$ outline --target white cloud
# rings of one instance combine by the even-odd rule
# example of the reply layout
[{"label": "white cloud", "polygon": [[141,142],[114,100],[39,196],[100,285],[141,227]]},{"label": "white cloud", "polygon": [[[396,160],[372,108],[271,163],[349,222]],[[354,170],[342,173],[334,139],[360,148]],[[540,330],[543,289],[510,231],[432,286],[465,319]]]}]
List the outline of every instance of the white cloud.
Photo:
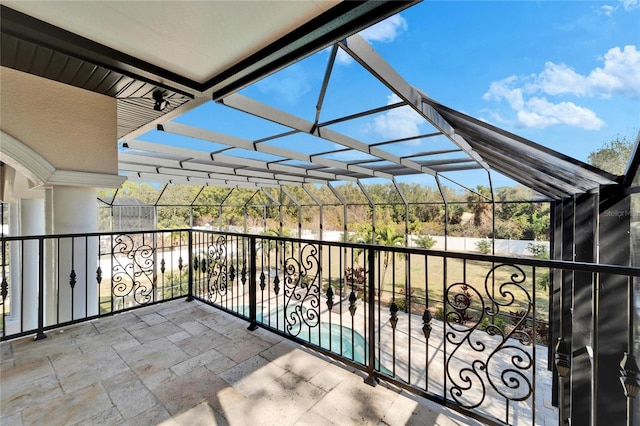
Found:
[{"label": "white cloud", "polygon": [[616,95],[629,95],[635,98],[640,98],[640,52],[636,50],[636,46],[627,45],[622,50],[618,47],[612,48],[604,56],[604,68],[597,68],[591,72],[588,78],[591,84],[592,89],[598,93],[605,96]]},{"label": "white cloud", "polygon": [[614,12],[620,9],[620,4],[625,11],[629,11],[636,8],[640,7],[640,0],[619,0],[619,4],[615,6],[609,5],[604,5],[596,9],[596,12],[600,15],[612,16]]},{"label": "white cloud", "polygon": [[[419,127],[424,121],[410,106],[404,106],[390,110],[383,114],[375,117],[373,123],[373,130],[385,139],[396,139],[415,136],[421,133]],[[400,98],[394,94],[390,94],[387,99],[387,105],[391,105],[400,101]]]},{"label": "white cloud", "polygon": [[256,84],[256,87],[263,93],[272,95],[291,104],[295,104],[302,96],[311,91],[312,85],[307,74],[299,64],[295,64],[277,73],[272,75]]},{"label": "white cloud", "polygon": [[524,104],[522,90],[518,88],[512,88],[511,85],[517,81],[517,76],[511,76],[503,80],[491,83],[489,91],[483,95],[483,99],[488,100],[497,100],[506,99],[513,110],[521,110]]},{"label": "white cloud", "polygon": [[587,78],[577,73],[572,69],[563,64],[555,64],[551,62],[547,62],[543,71],[533,78],[534,82],[525,86],[526,91],[530,93],[539,91],[551,95],[557,95],[567,93],[571,93],[578,96],[586,96],[588,89],[588,85]]},{"label": "white cloud", "polygon": [[579,127],[589,130],[600,130],[605,124],[594,112],[586,108],[580,107],[571,102],[561,102],[557,104],[553,104],[545,98],[541,98],[533,97],[527,101],[526,107],[517,112],[518,120],[523,126],[542,128],[555,124],[562,124]]},{"label": "white cloud", "polygon": [[605,65],[596,68],[584,75],[577,72],[566,64],[547,62],[542,72],[524,77],[511,76],[499,81],[492,82],[489,89],[483,96],[483,100],[506,101],[515,112],[519,123],[527,127],[545,127],[555,124],[561,124],[597,130],[606,124],[593,111],[562,99],[550,101],[547,97],[561,97],[565,96],[609,98],[613,96],[622,96],[640,100],[640,53],[635,46],[613,47],[601,59]]},{"label": "white cloud", "polygon": [[[561,124],[580,127],[592,130],[598,130],[605,124],[593,111],[570,102],[553,103],[542,97],[535,97],[525,98],[521,88],[511,87],[519,81],[512,76],[504,80],[492,83],[489,91],[484,95],[482,99],[499,101],[505,100],[516,113],[518,123],[523,126],[541,128],[556,124]],[[498,116],[501,123],[508,121],[494,112],[488,112],[495,121]]]},{"label": "white cloud", "polygon": [[[388,43],[394,41],[402,32],[407,30],[408,24],[406,20],[400,15],[398,14],[390,17],[382,21],[363,30],[359,33],[364,39],[370,43],[375,42]],[[336,63],[346,65],[353,63],[353,59],[344,51],[339,48],[336,58]],[[328,53],[331,48],[325,49]]]},{"label": "white cloud", "polygon": [[602,15],[611,16],[612,14],[616,9],[617,8],[610,5],[604,5],[597,9],[598,14]]},{"label": "white cloud", "polygon": [[531,77],[532,82],[525,85],[527,91],[533,93],[539,91],[549,95],[570,94],[577,96],[593,96],[610,97],[614,95],[629,96],[633,98],[640,98],[640,53],[635,46],[625,46],[623,50],[618,47],[611,48],[603,57],[604,66],[596,68],[587,75],[579,74],[564,64],[556,64],[552,62],[546,62],[544,71]]},{"label": "white cloud", "polygon": [[361,31],[360,34],[364,39],[370,42],[390,42],[396,39],[399,34],[408,28],[408,23],[401,15],[397,14],[390,17],[380,22]]}]

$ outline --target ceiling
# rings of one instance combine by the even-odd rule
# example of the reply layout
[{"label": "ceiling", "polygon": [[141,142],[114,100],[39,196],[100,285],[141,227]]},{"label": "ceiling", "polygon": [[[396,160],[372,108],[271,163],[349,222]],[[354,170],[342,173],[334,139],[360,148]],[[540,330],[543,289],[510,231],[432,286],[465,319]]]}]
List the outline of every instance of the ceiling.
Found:
[{"label": "ceiling", "polygon": [[[270,2],[252,1],[189,2],[188,7],[182,2],[116,1],[69,2],[51,1],[3,1],[3,4],[15,10],[159,67],[189,80],[202,84],[270,44],[275,42],[310,20],[327,11],[338,4],[340,0],[323,0],[319,1]],[[242,22],[251,22],[251,25],[241,25]]]},{"label": "ceiling", "polygon": [[[355,181],[375,177],[388,179],[415,174],[428,174],[438,181],[449,173],[464,170],[497,171],[551,199],[559,199],[616,183],[616,177],[439,104],[419,89],[410,85],[356,33],[417,2],[397,1],[320,1],[114,2],[110,1],[50,2],[3,1],[0,19],[2,34],[2,65],[110,96],[118,99],[118,135],[121,145],[119,161],[121,171],[131,179],[218,186],[253,187],[322,184],[337,181]],[[319,90],[315,119],[305,119],[238,93],[256,82],[329,46],[334,46],[326,67],[324,80]],[[344,51],[379,83],[396,96],[397,102],[380,105],[327,121],[319,120],[338,48]],[[359,140],[344,130],[346,124],[394,110],[409,110],[432,129],[426,134],[374,142]],[[277,125],[278,130],[243,138],[240,118],[234,134],[185,125],[176,120],[196,108],[231,108],[242,117],[261,120]],[[199,141],[199,148],[152,143],[137,139],[153,128],[190,141]],[[153,92],[160,92],[170,105],[163,111],[154,110]]]}]

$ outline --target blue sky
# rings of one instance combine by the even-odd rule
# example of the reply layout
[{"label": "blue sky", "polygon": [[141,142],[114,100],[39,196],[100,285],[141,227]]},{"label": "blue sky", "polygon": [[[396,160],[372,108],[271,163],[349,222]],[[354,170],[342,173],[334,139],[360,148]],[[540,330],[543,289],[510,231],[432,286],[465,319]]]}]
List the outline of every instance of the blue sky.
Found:
[{"label": "blue sky", "polygon": [[[443,104],[583,161],[587,160],[588,154],[618,136],[634,141],[640,127],[640,0],[575,1],[432,1],[427,0],[361,33],[384,58],[409,82]],[[246,89],[242,93],[312,121],[329,51],[325,50],[281,71]],[[342,51],[334,69],[320,122],[395,101],[390,91],[376,81]],[[353,122],[334,129],[366,142],[403,137],[430,130],[409,110],[394,110],[386,113]],[[236,111],[221,111],[219,106],[209,103],[175,120],[250,139],[282,131],[276,124],[265,130],[260,124],[237,126]],[[140,138],[159,142],[167,136],[149,134]],[[279,145],[285,147],[289,142],[283,140]]]}]

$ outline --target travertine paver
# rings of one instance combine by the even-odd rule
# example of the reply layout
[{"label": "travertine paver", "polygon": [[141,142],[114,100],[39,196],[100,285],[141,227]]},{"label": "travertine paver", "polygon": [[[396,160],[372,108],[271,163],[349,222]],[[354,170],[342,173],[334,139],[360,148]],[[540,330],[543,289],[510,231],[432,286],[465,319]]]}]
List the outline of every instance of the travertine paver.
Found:
[{"label": "travertine paver", "polygon": [[246,322],[198,302],[178,300],[48,332],[48,339],[36,342],[29,337],[0,344],[0,423],[4,426],[37,425],[190,425],[347,425],[351,424],[412,425],[462,425],[478,423],[426,400],[383,384],[373,388],[363,383],[364,374],[264,330],[248,331]]}]

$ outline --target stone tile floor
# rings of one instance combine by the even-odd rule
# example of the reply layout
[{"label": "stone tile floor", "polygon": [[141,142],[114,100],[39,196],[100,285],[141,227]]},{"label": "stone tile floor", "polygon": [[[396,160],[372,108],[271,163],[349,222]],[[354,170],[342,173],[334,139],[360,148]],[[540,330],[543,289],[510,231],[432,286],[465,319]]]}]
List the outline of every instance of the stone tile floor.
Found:
[{"label": "stone tile floor", "polygon": [[0,381],[0,424],[4,426],[23,425],[263,425],[465,425],[478,423],[457,413],[384,383],[374,388],[363,383],[363,374],[262,329],[248,332],[246,322],[201,303],[180,300],[152,306],[48,332],[48,339],[36,342],[27,337],[1,344]]}]

